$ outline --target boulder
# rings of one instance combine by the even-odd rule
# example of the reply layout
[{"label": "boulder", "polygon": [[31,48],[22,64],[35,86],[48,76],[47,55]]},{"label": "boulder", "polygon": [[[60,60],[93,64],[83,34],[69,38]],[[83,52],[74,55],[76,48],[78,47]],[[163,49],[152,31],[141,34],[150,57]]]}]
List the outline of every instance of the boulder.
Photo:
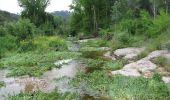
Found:
[{"label": "boulder", "polygon": [[152,52],[146,57],[142,59],[145,60],[150,60],[157,57],[162,56],[168,53],[168,51],[166,50],[157,50]]},{"label": "boulder", "polygon": [[140,76],[141,74],[145,76],[145,77],[149,77],[153,75],[153,72],[157,67],[155,64],[150,61],[143,60],[139,60],[139,61],[128,64],[123,67],[123,69],[116,71],[112,71],[112,73],[113,75],[118,74],[124,75],[127,76]]},{"label": "boulder", "polygon": [[133,76],[137,77],[142,75],[135,69],[121,69],[123,70],[112,71],[111,74],[114,75],[121,74],[119,75],[129,76]]},{"label": "boulder", "polygon": [[143,51],[144,51],[144,48],[140,48],[130,47],[129,48],[125,48],[116,50],[114,53],[117,57],[123,57],[125,59],[129,60],[133,59],[137,56]]}]

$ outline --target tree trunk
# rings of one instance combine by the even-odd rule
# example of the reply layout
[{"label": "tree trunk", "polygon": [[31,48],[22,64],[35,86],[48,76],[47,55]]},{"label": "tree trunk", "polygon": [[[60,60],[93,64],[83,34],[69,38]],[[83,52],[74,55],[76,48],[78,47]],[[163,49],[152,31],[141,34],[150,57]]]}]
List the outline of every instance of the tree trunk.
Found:
[{"label": "tree trunk", "polygon": [[98,25],[97,25],[96,12],[94,4],[93,6],[93,11],[94,23],[94,30],[96,33],[97,29]]},{"label": "tree trunk", "polygon": [[156,16],[156,5],[155,0],[154,1],[153,6],[153,8],[154,20]]}]

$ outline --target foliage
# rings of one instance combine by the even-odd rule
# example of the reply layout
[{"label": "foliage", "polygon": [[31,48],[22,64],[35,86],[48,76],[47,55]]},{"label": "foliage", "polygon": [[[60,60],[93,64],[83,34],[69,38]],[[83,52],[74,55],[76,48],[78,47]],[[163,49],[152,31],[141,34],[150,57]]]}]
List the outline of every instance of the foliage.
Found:
[{"label": "foliage", "polygon": [[87,42],[82,42],[81,45],[83,47],[104,47],[108,46],[108,45],[107,41],[101,38],[97,38],[95,39],[87,40]]},{"label": "foliage", "polygon": [[111,8],[114,3],[114,1],[108,0],[84,0],[74,0],[71,6],[70,7],[73,11],[72,17],[71,20],[71,28],[77,32],[85,31],[87,33],[93,33],[98,32],[98,28],[107,28],[109,24],[111,21],[111,16],[110,18],[111,12]]},{"label": "foliage", "polygon": [[4,54],[8,51],[16,50],[17,46],[16,42],[16,38],[10,35],[6,35],[8,36],[0,37],[0,58],[1,58],[6,55]]},{"label": "foliage", "polygon": [[40,24],[44,24],[48,18],[47,19],[48,15],[48,14],[45,13],[45,10],[46,8],[49,4],[50,3],[49,0],[30,0],[32,1],[28,0],[18,0],[20,7],[21,7],[23,8],[22,15],[20,15],[24,18],[26,18],[31,19],[29,20],[37,26],[40,26]]},{"label": "foliage", "polygon": [[33,43],[34,42],[30,40],[28,41],[24,41],[20,42],[20,47],[19,52],[24,52],[31,51],[35,50],[37,46]]},{"label": "foliage", "polygon": [[52,41],[49,43],[49,47],[51,47],[55,48],[56,52],[57,51],[67,50],[67,45],[65,41],[63,40],[54,40],[56,41]]},{"label": "foliage", "polygon": [[60,51],[67,50],[67,47],[66,40],[59,36],[39,36],[41,37],[37,37],[33,39],[34,46],[35,45],[37,45],[37,49],[43,50],[41,49],[46,50],[51,50]]},{"label": "foliage", "polygon": [[0,88],[6,85],[5,84],[3,81],[0,81]]},{"label": "foliage", "polygon": [[37,30],[36,26],[27,19],[21,19],[16,23],[8,23],[4,25],[6,26],[4,26],[6,29],[6,34],[10,34],[16,37],[18,40],[19,41],[28,39],[33,38],[33,37],[35,34]]},{"label": "foliage", "polygon": [[165,10],[160,10],[160,15],[156,16],[156,17],[153,21],[153,25],[150,25],[148,30],[147,33],[149,37],[157,36],[161,33],[165,31],[169,25],[170,20],[168,15],[163,11]]}]

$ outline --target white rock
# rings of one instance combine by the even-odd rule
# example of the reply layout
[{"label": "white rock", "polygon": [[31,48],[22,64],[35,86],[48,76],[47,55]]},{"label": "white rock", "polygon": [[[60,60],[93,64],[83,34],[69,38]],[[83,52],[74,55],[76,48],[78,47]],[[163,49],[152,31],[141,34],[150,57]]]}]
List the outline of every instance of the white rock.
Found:
[{"label": "white rock", "polygon": [[140,60],[136,62],[137,66],[136,64],[138,70],[142,72],[154,71],[157,67],[155,64],[150,61],[142,60]]},{"label": "white rock", "polygon": [[123,67],[123,69],[136,69],[141,72],[151,71],[155,70],[157,66],[153,63],[150,61],[143,60],[139,60],[139,61],[128,64]]},{"label": "white rock", "polygon": [[162,77],[162,79],[164,82],[169,84],[170,82],[170,77]]},{"label": "white rock", "polygon": [[142,52],[144,49],[145,48],[141,48],[129,47],[130,48],[125,48],[116,50],[114,53],[115,55],[119,57],[123,57],[125,59],[132,59]]},{"label": "white rock", "polygon": [[138,77],[136,76],[141,76],[141,75],[137,70],[133,69],[121,69],[123,70],[112,71],[111,74],[114,75],[121,74],[119,75],[129,76],[133,76]]},{"label": "white rock", "polygon": [[166,50],[157,50],[152,52],[146,57],[142,59],[145,60],[150,60],[157,57],[161,56],[168,53],[168,51]]},{"label": "white rock", "polygon": [[145,77],[149,77],[152,76],[153,73],[152,73],[156,68],[157,66],[150,61],[140,60],[139,61],[128,64],[123,67],[123,69],[117,71],[113,71],[110,73],[114,74],[112,75],[119,74],[126,76],[141,76],[142,73]]}]

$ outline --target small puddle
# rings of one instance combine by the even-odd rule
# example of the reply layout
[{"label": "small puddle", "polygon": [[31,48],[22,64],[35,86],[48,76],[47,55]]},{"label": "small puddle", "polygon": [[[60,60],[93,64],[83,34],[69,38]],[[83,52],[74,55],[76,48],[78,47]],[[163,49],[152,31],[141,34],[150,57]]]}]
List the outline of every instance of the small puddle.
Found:
[{"label": "small puddle", "polygon": [[[0,80],[5,82],[6,86],[0,88],[0,100],[4,100],[5,98],[4,96],[10,95],[14,95],[19,93],[22,91],[26,92],[30,92],[40,90],[44,92],[48,92],[52,91],[57,88],[60,92],[74,91],[73,90],[69,84],[70,79],[74,77],[79,70],[81,70],[80,65],[77,60],[67,60],[63,61],[59,61],[58,64],[68,63],[61,66],[63,67],[59,68],[55,68],[51,70],[46,72],[39,78],[26,76],[18,77],[6,77],[6,75],[10,72],[7,70],[0,70]],[[61,79],[62,78],[64,79]],[[58,79],[60,80],[57,80]]]}]

